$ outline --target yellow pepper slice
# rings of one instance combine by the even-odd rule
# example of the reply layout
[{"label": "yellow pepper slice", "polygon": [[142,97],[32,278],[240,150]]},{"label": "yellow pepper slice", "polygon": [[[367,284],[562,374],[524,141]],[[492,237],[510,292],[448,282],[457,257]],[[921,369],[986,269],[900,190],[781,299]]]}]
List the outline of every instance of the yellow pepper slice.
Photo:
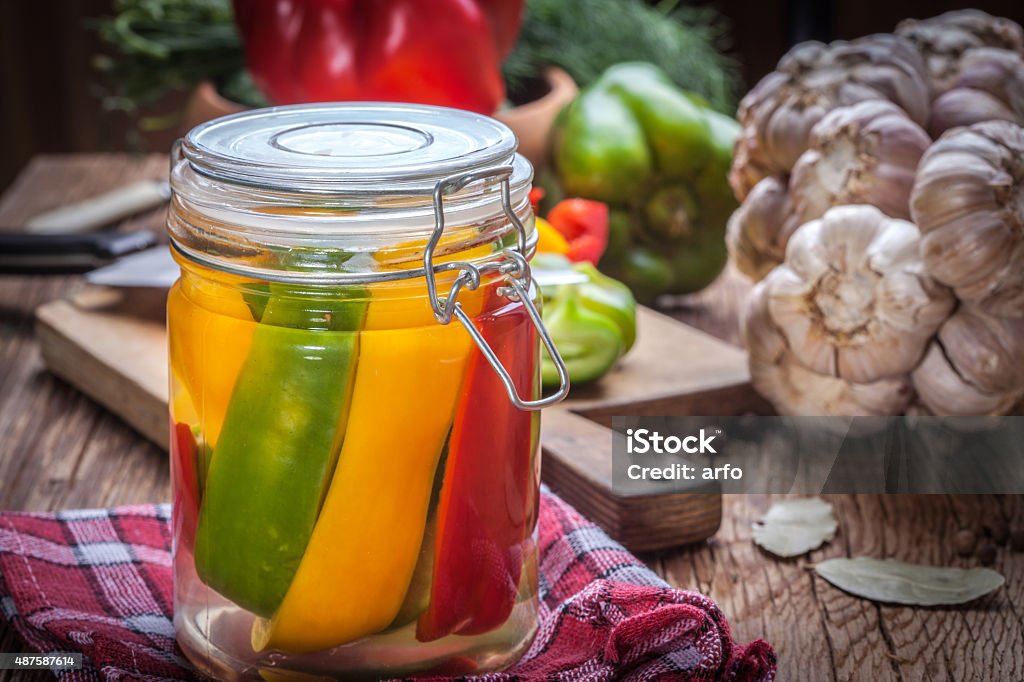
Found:
[{"label": "yellow pepper slice", "polygon": [[[441,451],[449,430],[473,341],[457,321],[445,327],[435,321],[419,282],[375,286],[360,339],[360,352],[345,438],[330,487],[303,558],[281,605],[271,619],[256,619],[251,639],[255,651],[272,648],[295,652],[312,652],[340,645],[387,628],[401,608],[420,553],[432,487]],[[463,291],[458,299],[469,316],[478,315],[484,300],[484,291]],[[447,292],[451,277],[439,278],[439,290]]]},{"label": "yellow pepper slice", "polygon": [[183,421],[191,413],[199,417],[207,444],[215,445],[221,430],[229,401],[243,363],[247,357],[255,324],[250,311],[240,293],[224,286],[192,278],[182,280],[174,286],[168,300],[168,316],[175,321],[168,330],[173,373],[190,400],[177,391],[173,399],[176,420]]},{"label": "yellow pepper slice", "polygon": [[569,246],[568,242],[563,235],[559,232],[547,221],[537,216],[535,222],[538,239],[536,248],[538,252],[547,252],[561,254],[567,254],[569,250]]}]

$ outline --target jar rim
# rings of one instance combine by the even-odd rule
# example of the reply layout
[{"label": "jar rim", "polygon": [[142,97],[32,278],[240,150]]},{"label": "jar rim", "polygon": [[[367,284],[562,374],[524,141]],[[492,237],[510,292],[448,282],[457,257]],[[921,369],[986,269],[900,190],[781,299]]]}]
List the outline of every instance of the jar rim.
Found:
[{"label": "jar rim", "polygon": [[[425,246],[441,225],[446,239],[437,254],[446,256],[492,243],[498,251],[514,238],[522,252],[530,251],[534,240],[528,192],[533,175],[531,164],[516,152],[517,138],[504,124],[479,114],[425,105],[366,103],[338,103],[279,107],[247,111],[211,121],[194,128],[176,147],[171,167],[172,206],[167,225],[179,257],[228,272],[303,282],[380,281],[382,269],[395,268],[418,242]],[[294,262],[298,252],[346,254],[345,264],[325,273],[312,256],[309,263]],[[407,276],[422,276],[426,270],[401,265]],[[528,225],[525,235],[516,236],[521,224]],[[260,266],[250,262],[259,253]]]},{"label": "jar rim", "polygon": [[452,175],[513,163],[519,141],[505,124],[483,115],[457,109],[417,104],[360,102],[291,105],[254,109],[211,120],[190,130],[180,143],[180,153],[196,172],[221,181],[286,192],[356,196],[430,194],[439,180]]}]

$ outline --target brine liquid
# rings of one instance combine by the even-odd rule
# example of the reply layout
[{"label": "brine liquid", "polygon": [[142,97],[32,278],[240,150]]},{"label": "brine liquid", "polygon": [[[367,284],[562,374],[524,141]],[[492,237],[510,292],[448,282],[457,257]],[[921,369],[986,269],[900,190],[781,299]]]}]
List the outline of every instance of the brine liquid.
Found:
[{"label": "brine liquid", "polygon": [[[187,271],[168,298],[170,335],[175,627],[180,646],[200,670],[220,678],[293,679],[390,677],[425,672],[472,674],[507,667],[527,649],[537,626],[536,518],[538,501],[537,416],[512,407],[498,378],[457,320],[444,327],[434,320],[425,297],[409,296],[410,287],[381,293],[369,287],[354,294],[292,292],[258,283],[233,283],[218,275]],[[521,303],[508,301],[492,285],[459,297],[512,375],[522,396],[537,395],[537,336]]]}]

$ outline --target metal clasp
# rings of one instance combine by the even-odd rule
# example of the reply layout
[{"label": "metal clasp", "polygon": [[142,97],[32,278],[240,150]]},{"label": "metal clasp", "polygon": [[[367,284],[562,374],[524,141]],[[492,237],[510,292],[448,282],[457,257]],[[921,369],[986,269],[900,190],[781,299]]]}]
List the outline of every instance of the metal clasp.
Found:
[{"label": "metal clasp", "polygon": [[[510,181],[513,171],[510,165],[455,175],[439,180],[433,191],[435,226],[424,252],[424,267],[430,304],[438,322],[447,325],[455,317],[469,333],[502,382],[513,405],[522,410],[538,410],[560,402],[568,393],[570,385],[567,368],[544,325],[540,313],[532,303],[529,293],[531,280],[529,263],[526,258],[527,241],[525,228],[512,207]],[[559,389],[552,395],[536,400],[524,400],[519,396],[513,380],[489,344],[457,301],[458,294],[464,287],[474,291],[480,284],[482,275],[494,271],[502,273],[508,285],[498,291],[511,300],[518,300],[522,302],[548,353],[556,367],[560,382]],[[447,193],[459,191],[471,183],[492,178],[499,178],[503,211],[517,230],[517,245],[515,249],[506,249],[501,253],[505,258],[477,266],[468,262],[460,261],[434,266],[434,252],[441,239],[445,226],[444,198]],[[438,297],[436,272],[460,271],[446,297]]]}]

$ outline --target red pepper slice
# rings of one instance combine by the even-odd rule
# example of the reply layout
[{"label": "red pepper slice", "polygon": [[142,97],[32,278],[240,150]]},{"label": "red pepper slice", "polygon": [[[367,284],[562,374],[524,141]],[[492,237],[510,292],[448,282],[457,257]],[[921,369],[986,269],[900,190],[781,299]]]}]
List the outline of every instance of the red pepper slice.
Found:
[{"label": "red pepper slice", "polygon": [[531,204],[533,211],[536,216],[540,216],[539,205],[546,195],[546,191],[540,187],[532,187],[528,195],[528,198]]},{"label": "red pepper slice", "polygon": [[194,543],[194,537],[198,516],[200,496],[201,495],[198,458],[199,450],[195,436],[190,425],[186,423],[175,423],[171,427],[170,449],[172,473],[172,479],[175,483],[173,503],[175,511],[172,517],[182,524],[181,532],[175,534],[185,546],[191,547]]},{"label": "red pepper slice", "polygon": [[499,65],[513,45],[520,25],[523,0],[260,0],[234,0],[235,18],[244,42],[247,67],[264,94],[275,104],[326,101],[400,101],[449,106],[492,114],[506,96]]},{"label": "red pepper slice", "polygon": [[575,262],[586,261],[596,265],[607,247],[609,235],[609,209],[605,203],[579,198],[572,198],[561,201],[552,208],[547,217],[548,222],[565,237],[569,244],[569,250],[566,255],[569,260]]},{"label": "red pepper slice", "polygon": [[[417,623],[417,640],[428,642],[450,634],[471,635],[494,630],[507,620],[515,603],[524,557],[524,543],[533,531],[537,503],[532,434],[532,414],[513,407],[501,382],[483,355],[477,349],[467,371],[463,400],[457,409],[452,430],[444,480],[439,501],[433,575],[429,606]],[[521,303],[507,303],[500,310],[477,317],[477,326],[511,376],[521,396],[532,395],[537,363],[536,332]]]}]

